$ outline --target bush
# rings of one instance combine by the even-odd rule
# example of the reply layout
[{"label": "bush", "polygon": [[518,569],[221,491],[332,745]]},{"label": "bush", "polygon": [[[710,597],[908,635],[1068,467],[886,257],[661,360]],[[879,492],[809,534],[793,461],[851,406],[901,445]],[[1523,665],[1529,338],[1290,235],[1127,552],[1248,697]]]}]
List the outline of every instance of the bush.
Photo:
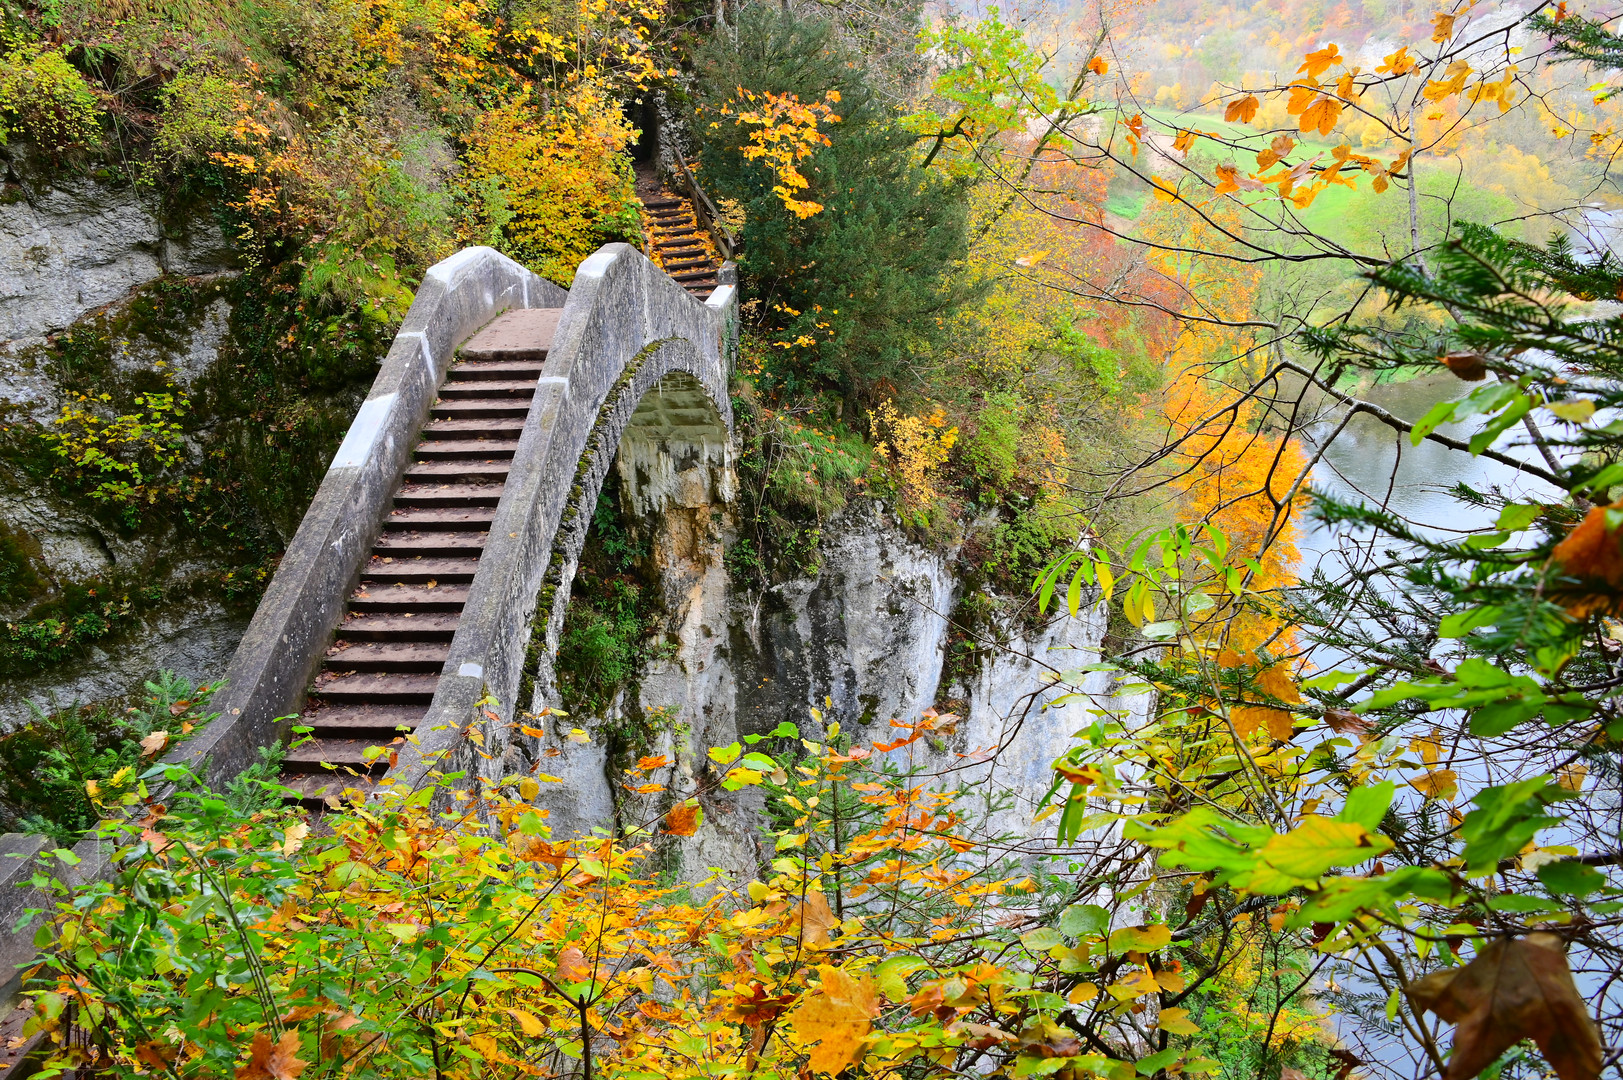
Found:
[{"label": "bush", "polygon": [[96,94],[77,69],[70,64],[60,46],[37,42],[8,42],[0,35],[0,46],[6,46],[0,57],[0,146],[9,142],[13,136],[26,139],[48,155],[57,159],[98,146],[101,140],[100,109]]},{"label": "bush", "polygon": [[628,160],[620,151],[633,137],[617,103],[582,93],[572,94],[571,107],[546,113],[527,91],[480,117],[466,154],[467,240],[496,247],[541,275],[568,286],[578,263],[604,244],[639,234],[640,213]]},{"label": "bush", "polygon": [[[913,136],[901,127],[888,101],[878,94],[860,56],[839,41],[830,22],[765,5],[743,7],[735,32],[715,35],[694,54],[698,80],[698,136],[703,179],[714,194],[737,200],[744,210],[742,273],[754,295],[766,300],[759,315],[776,345],[764,376],[789,392],[828,387],[854,400],[883,379],[904,379],[911,360],[944,340],[944,319],[971,294],[953,267],[967,252],[966,203],[958,183],[917,167]],[[823,210],[801,218],[774,192],[775,174],[744,154],[750,131],[733,120],[739,87],[758,94],[792,94],[803,103],[837,98],[840,120],[825,127],[829,145],[816,149],[798,169],[810,181],[803,198],[823,204]]]}]

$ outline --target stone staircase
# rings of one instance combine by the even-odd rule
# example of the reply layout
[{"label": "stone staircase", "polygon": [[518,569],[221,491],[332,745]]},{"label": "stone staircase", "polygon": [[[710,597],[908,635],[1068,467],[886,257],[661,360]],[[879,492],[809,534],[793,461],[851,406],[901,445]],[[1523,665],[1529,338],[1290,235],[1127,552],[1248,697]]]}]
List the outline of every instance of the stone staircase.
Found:
[{"label": "stone staircase", "polygon": [[723,262],[706,230],[701,225],[690,200],[663,190],[655,194],[642,196],[644,226],[650,245],[649,257],[690,293],[700,299],[707,298],[718,286],[718,275]]},{"label": "stone staircase", "polygon": [[310,738],[290,751],[284,760],[282,782],[302,805],[318,810],[347,788],[364,789],[391,766],[394,740],[415,730],[429,710],[464,607],[562,309],[540,308],[508,311],[465,343],[447,374],[415,452],[347,604],[345,615],[310,692],[299,724],[311,727]]}]

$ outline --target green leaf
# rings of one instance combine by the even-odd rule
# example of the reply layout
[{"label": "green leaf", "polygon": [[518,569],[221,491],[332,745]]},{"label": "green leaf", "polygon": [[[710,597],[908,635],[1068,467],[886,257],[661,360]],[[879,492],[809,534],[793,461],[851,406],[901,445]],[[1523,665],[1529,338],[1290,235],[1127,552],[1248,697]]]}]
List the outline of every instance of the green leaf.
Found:
[{"label": "green leaf", "polygon": [[1523,722],[1536,716],[1544,705],[1543,699],[1528,700],[1520,697],[1514,697],[1481,706],[1471,713],[1469,728],[1471,734],[1480,737],[1493,737],[1504,734]]},{"label": "green leaf", "polygon": [[1479,808],[1467,814],[1459,830],[1466,843],[1464,854],[1470,874],[1476,875],[1495,871],[1500,861],[1517,853],[1541,830],[1565,819],[1542,813],[1549,804],[1574,797],[1574,793],[1550,783],[1550,775],[1546,774],[1510,784],[1486,788],[1478,792],[1471,801]]},{"label": "green leaf", "polygon": [[1362,824],[1309,815],[1300,826],[1289,833],[1273,836],[1259,851],[1259,867],[1247,878],[1236,878],[1235,884],[1255,893],[1280,894],[1298,886],[1316,882],[1332,868],[1356,865],[1390,849],[1393,842],[1382,836],[1370,833]]},{"label": "green leaf", "polygon": [[1410,434],[1411,444],[1416,446],[1439,426],[1452,418],[1457,402],[1445,401],[1436,404],[1416,423]]},{"label": "green leaf", "polygon": [[1494,605],[1482,605],[1444,616],[1437,629],[1439,637],[1450,639],[1463,637],[1472,630],[1482,626],[1495,624],[1502,614],[1502,609]]},{"label": "green leaf", "polygon": [[1563,860],[1542,865],[1536,871],[1539,880],[1553,893],[1582,897],[1589,895],[1604,887],[1606,878],[1594,868],[1574,860]]},{"label": "green leaf", "polygon": [[1050,927],[1040,927],[1020,935],[1020,941],[1027,949],[1034,953],[1045,953],[1056,946],[1064,944],[1064,938],[1060,931]]},{"label": "green leaf", "polygon": [[1515,894],[1498,894],[1488,897],[1486,902],[1489,910],[1516,913],[1548,913],[1562,911],[1562,906],[1545,898]]},{"label": "green leaf", "polygon": [[918,956],[895,956],[881,963],[875,970],[875,977],[878,988],[894,1001],[905,999],[908,994],[905,980],[909,976],[930,966],[926,960]]},{"label": "green leaf", "polygon": [[1135,1067],[1140,1076],[1149,1076],[1175,1063],[1182,1054],[1175,1046],[1168,1048],[1138,1061]]},{"label": "green leaf", "polygon": [[1356,823],[1369,832],[1377,831],[1395,796],[1396,782],[1386,781],[1352,789],[1348,794],[1346,802],[1335,820]]},{"label": "green leaf", "polygon": [[1613,463],[1604,467],[1583,486],[1586,488],[1598,491],[1603,491],[1623,483],[1623,463]]},{"label": "green leaf", "polygon": [[711,748],[708,752],[709,757],[718,764],[729,765],[739,758],[742,752],[742,746],[736,742],[724,747]]},{"label": "green leaf", "polygon": [[1108,930],[1111,919],[1109,911],[1101,906],[1093,904],[1074,904],[1067,907],[1061,914],[1058,925],[1060,930],[1065,934],[1077,937],[1092,935],[1104,935]]},{"label": "green leaf", "polygon": [[1522,531],[1532,524],[1545,509],[1541,504],[1518,504],[1512,503],[1502,508],[1496,523],[1498,530],[1514,533]]},{"label": "green leaf", "polygon": [[1496,416],[1479,432],[1472,437],[1469,443],[1469,450],[1474,455],[1479,454],[1496,440],[1498,436],[1523,418],[1534,407],[1530,396],[1521,395],[1510,406]]}]

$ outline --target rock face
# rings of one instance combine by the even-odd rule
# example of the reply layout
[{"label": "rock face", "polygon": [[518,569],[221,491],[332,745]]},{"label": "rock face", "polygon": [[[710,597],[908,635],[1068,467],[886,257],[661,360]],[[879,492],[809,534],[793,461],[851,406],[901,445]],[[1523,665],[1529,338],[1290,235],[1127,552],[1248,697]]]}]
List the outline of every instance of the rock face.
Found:
[{"label": "rock face", "polygon": [[[97,337],[112,358],[106,376],[115,379],[162,373],[179,392],[187,392],[213,368],[230,336],[231,309],[217,287],[200,289],[207,299],[179,325],[129,327],[127,299],[166,274],[184,274],[204,283],[233,266],[228,243],[212,219],[193,224],[184,236],[165,229],[153,209],[153,194],[91,178],[53,178],[49,185],[37,183],[16,145],[0,160],[5,183],[0,194],[0,418],[30,422],[49,432],[70,400],[43,344],[47,336],[68,330]],[[173,602],[158,603],[68,663],[0,679],[0,733],[30,718],[27,700],[47,708],[123,697],[164,668],[201,682],[218,677],[241,635],[247,616],[189,588],[188,581],[217,569],[216,560],[167,523],[133,532],[110,527],[82,502],[67,497],[22,469],[0,468],[0,521],[12,537],[21,537],[43,592],[0,597],[0,620],[22,619],[37,601],[58,597],[65,589],[118,577],[133,585],[186,594]]]},{"label": "rock face", "polygon": [[153,209],[154,197],[132,186],[111,185],[92,179],[55,179],[49,187],[32,183],[24,163],[9,162],[4,202],[0,202],[0,344],[28,342],[67,327],[88,312],[123,299],[133,289],[167,272],[192,275],[231,270],[234,261],[216,223],[198,224],[185,236],[168,236]]},{"label": "rock face", "polygon": [[[863,500],[824,530],[816,573],[755,593],[739,590],[720,569],[726,518],[720,506],[704,507],[710,531],[689,529],[681,512],[659,517],[654,547],[665,597],[669,649],[646,665],[636,686],[637,701],[620,700],[605,718],[571,717],[594,737],[563,754],[565,790],[549,801],[557,836],[616,817],[620,825],[652,822],[670,797],[686,798],[695,790],[710,750],[791,721],[804,738],[823,743],[833,722],[858,745],[894,739],[893,719],[912,723],[928,708],[959,717],[911,748],[912,764],[933,775],[932,784],[971,792],[983,832],[1030,842],[1048,830],[1032,820],[1052,780],[1052,762],[1094,718],[1089,708],[1123,708],[1106,673],[1078,674],[1077,669],[1098,660],[1105,619],[1097,611],[1055,620],[1037,629],[997,624],[986,631],[1000,640],[976,665],[947,666],[953,609],[962,587],[950,556],[916,545],[881,505]],[[771,853],[758,850],[758,789],[746,788],[736,794],[705,796],[705,826],[678,851],[683,875],[693,881],[711,866],[739,873]],[[649,754],[672,762],[647,777],[668,786],[665,794],[642,798],[615,787],[615,764],[604,753],[608,732],[636,716],[655,731]],[[1062,690],[1051,677],[1065,671],[1077,677]],[[1055,705],[1080,682],[1081,697]],[[703,535],[702,543],[672,542]]]}]

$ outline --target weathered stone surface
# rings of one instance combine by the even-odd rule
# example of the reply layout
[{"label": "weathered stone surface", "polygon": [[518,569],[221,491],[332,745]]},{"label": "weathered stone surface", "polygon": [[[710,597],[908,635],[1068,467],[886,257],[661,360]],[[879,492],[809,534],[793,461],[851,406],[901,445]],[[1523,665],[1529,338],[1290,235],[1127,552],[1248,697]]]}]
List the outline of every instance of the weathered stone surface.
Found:
[{"label": "weathered stone surface", "polygon": [[159,671],[170,670],[199,684],[219,677],[225,669],[248,623],[247,613],[232,611],[211,600],[182,601],[154,613],[114,638],[91,645],[84,656],[34,677],[0,681],[0,731],[12,731],[32,719],[29,701],[49,712],[56,708],[121,698],[138,690]]},{"label": "weathered stone surface", "polygon": [[25,170],[11,172],[19,198],[0,204],[0,345],[25,343],[67,327],[86,313],[124,298],[132,289],[168,272],[192,275],[230,270],[235,266],[230,244],[213,217],[205,216],[191,224],[183,235],[166,236],[156,213],[156,195],[128,185],[113,185],[90,178],[55,178],[49,187],[31,183]]}]

